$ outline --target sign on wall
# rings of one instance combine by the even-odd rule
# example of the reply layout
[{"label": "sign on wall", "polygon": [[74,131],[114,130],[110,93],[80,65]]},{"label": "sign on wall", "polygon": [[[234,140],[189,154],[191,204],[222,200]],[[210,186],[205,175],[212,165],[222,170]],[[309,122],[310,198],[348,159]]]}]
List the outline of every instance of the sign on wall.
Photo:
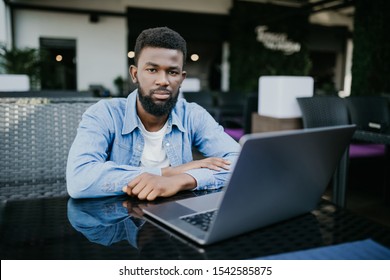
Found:
[{"label": "sign on wall", "polygon": [[299,52],[301,48],[301,44],[293,41],[289,40],[287,34],[283,33],[276,33],[267,31],[269,26],[262,25],[255,28],[255,32],[257,35],[257,41],[261,42],[265,47],[272,50],[281,51],[286,55],[290,55],[294,53]]}]

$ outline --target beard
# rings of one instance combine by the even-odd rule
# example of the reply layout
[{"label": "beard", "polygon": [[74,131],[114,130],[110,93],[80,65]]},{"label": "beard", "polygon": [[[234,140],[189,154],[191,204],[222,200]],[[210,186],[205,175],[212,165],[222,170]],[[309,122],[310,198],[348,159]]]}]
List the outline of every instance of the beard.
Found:
[{"label": "beard", "polygon": [[[139,100],[146,112],[158,117],[168,115],[172,110],[176,104],[178,99],[178,92],[175,94],[171,92],[170,93],[170,97],[164,101],[159,101],[161,102],[156,103],[153,101],[152,96],[155,90],[151,90],[148,95],[145,94],[143,90],[139,87],[138,88],[139,96]],[[162,89],[156,89],[159,90],[167,90],[164,88],[160,88]]]}]

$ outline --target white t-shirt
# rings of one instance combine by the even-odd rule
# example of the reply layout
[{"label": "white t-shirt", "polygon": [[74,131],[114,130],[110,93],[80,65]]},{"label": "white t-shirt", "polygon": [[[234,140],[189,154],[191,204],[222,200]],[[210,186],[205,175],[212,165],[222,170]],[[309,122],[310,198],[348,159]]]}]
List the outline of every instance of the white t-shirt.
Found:
[{"label": "white t-shirt", "polygon": [[163,146],[162,142],[167,130],[168,123],[166,122],[164,126],[158,131],[154,132],[147,131],[140,120],[140,129],[145,141],[144,146],[143,152],[141,158],[141,166],[146,167],[154,167],[161,168],[168,167],[170,164],[169,160],[167,157],[166,152]]}]

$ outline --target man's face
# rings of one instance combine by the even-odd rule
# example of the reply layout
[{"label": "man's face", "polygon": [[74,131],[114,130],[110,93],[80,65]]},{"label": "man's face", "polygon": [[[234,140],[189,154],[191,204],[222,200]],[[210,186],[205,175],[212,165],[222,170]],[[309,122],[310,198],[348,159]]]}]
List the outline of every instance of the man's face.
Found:
[{"label": "man's face", "polygon": [[186,75],[186,73],[183,69],[183,56],[182,51],[162,48],[145,47],[141,52],[138,59],[138,63],[137,67],[131,66],[130,71],[133,81],[138,83],[139,99],[140,102],[145,111],[155,116],[163,116],[168,115],[175,105],[178,97],[180,86]]}]

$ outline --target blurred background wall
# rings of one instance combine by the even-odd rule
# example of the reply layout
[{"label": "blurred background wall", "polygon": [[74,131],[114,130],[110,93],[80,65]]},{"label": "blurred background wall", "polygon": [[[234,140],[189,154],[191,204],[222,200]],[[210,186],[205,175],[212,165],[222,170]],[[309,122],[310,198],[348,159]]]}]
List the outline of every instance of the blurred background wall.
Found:
[{"label": "blurred background wall", "polygon": [[[41,89],[57,88],[61,89],[82,90],[98,85],[108,89],[112,95],[124,95],[128,89],[128,66],[133,62],[131,53],[136,36],[144,28],[166,25],[179,31],[188,42],[189,56],[186,67],[190,77],[199,78],[202,90],[240,90],[246,92],[254,91],[257,87],[256,80],[261,75],[309,75],[315,77],[316,93],[349,95],[351,90],[355,2],[364,0],[247,0],[200,0],[192,1],[170,0],[163,1],[149,0],[78,0],[63,1],[45,0],[0,0],[0,43],[10,48],[34,48],[45,51],[49,59],[42,68]],[[285,44],[299,44],[300,51],[293,54],[269,48],[265,45],[277,43],[261,41],[256,30],[260,26],[266,26],[265,37],[285,36]],[[375,7],[376,11],[381,11],[380,7]]]}]

